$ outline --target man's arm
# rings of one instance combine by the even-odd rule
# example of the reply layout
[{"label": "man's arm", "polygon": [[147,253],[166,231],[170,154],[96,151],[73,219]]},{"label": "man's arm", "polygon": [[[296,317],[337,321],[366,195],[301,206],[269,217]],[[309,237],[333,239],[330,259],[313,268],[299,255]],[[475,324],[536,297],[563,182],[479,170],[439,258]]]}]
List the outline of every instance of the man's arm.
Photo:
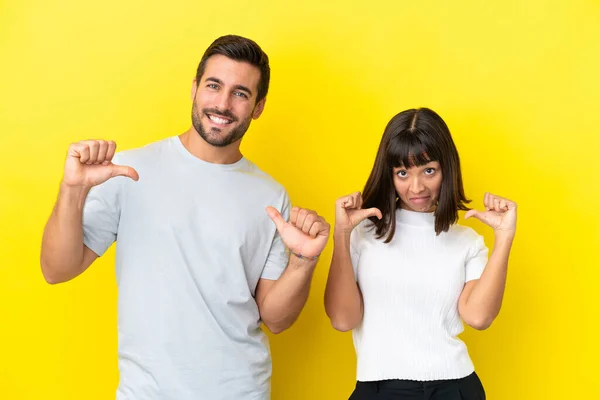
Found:
[{"label": "man's arm", "polygon": [[44,277],[48,283],[53,284],[65,282],[74,278],[86,270],[98,256],[83,244],[82,214],[83,208],[89,189],[82,187],[78,188],[70,187],[62,183],[60,189],[58,199],[45,228],[42,241],[41,260],[41,266]]},{"label": "man's arm", "polygon": [[308,297],[310,285],[317,260],[303,260],[291,254],[289,263],[281,277],[277,280],[260,279],[256,291],[256,301],[258,305],[262,321],[268,327],[270,331],[277,334],[287,329],[296,321],[306,302]]},{"label": "man's arm", "polygon": [[278,231],[284,243],[290,250],[290,259],[284,272],[278,280],[259,279],[256,292],[256,300],[263,323],[274,333],[279,333],[290,327],[298,317],[307,300],[313,273],[319,256],[327,243],[330,228],[327,222],[313,211],[296,207],[292,208],[289,222],[285,221],[276,209],[268,207],[267,212],[276,225]]},{"label": "man's arm", "polygon": [[43,274],[47,282],[52,284],[64,282],[74,278],[87,269],[98,256],[83,243],[83,208],[88,194],[92,187],[99,185],[116,176],[126,176],[136,180],[140,179],[137,173],[132,167],[116,165],[112,163],[116,148],[116,144],[112,141],[90,140],[71,144],[69,148],[65,164],[63,180],[60,187],[59,196],[44,230],[40,261]]}]

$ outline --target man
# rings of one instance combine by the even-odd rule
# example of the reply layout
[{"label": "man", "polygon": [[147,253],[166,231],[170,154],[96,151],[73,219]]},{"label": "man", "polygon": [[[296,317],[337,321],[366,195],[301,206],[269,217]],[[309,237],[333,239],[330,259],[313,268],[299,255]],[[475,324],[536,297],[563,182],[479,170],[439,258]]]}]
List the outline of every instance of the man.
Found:
[{"label": "man", "polygon": [[58,199],[44,232],[41,260],[43,274],[49,283],[65,282],[80,274],[117,239],[116,269],[119,289],[118,324],[120,381],[116,396],[118,400],[242,400],[269,399],[271,366],[267,340],[260,328],[261,320],[274,334],[287,329],[297,318],[306,301],[315,264],[328,239],[330,225],[313,211],[290,207],[287,191],[240,154],[240,143],[252,120],[258,118],[264,109],[270,72],[267,56],[255,42],[238,36],[223,36],[212,43],[200,62],[192,90],[192,127],[185,133],[140,148],[115,154],[115,142],[90,140],[72,144],[69,148]]}]

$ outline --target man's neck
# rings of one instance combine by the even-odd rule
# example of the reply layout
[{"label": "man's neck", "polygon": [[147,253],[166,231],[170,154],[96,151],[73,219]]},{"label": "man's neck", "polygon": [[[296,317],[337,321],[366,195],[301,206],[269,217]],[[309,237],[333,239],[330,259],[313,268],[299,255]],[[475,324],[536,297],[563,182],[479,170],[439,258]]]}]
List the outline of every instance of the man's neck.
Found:
[{"label": "man's neck", "polygon": [[206,162],[216,164],[232,164],[240,160],[242,156],[239,148],[241,140],[224,147],[218,147],[211,145],[204,140],[192,127],[187,131],[179,136],[179,138],[186,149],[194,156]]}]

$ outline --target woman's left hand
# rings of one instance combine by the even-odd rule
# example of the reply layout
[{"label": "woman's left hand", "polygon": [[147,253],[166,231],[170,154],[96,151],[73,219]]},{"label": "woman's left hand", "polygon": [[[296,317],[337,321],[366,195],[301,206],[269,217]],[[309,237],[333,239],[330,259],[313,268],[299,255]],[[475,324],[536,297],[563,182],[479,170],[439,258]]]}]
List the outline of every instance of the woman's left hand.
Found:
[{"label": "woman's left hand", "polygon": [[484,198],[484,205],[487,211],[470,210],[465,214],[465,218],[474,217],[494,229],[496,235],[500,234],[514,237],[516,230],[517,204],[510,200],[489,193],[485,193]]}]

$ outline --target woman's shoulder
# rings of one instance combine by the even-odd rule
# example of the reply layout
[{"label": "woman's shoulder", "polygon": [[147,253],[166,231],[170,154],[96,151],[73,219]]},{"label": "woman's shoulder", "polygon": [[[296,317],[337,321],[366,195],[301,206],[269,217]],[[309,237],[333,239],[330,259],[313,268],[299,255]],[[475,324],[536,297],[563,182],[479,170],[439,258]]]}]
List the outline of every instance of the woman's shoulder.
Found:
[{"label": "woman's shoulder", "polygon": [[447,233],[448,235],[456,238],[457,239],[471,243],[479,240],[483,237],[472,228],[468,226],[462,225],[458,223],[454,223],[451,227]]},{"label": "woman's shoulder", "polygon": [[358,224],[352,231],[351,235],[354,240],[352,241],[360,240],[364,240],[371,236],[375,235],[376,228],[373,222],[368,219],[365,219]]}]

